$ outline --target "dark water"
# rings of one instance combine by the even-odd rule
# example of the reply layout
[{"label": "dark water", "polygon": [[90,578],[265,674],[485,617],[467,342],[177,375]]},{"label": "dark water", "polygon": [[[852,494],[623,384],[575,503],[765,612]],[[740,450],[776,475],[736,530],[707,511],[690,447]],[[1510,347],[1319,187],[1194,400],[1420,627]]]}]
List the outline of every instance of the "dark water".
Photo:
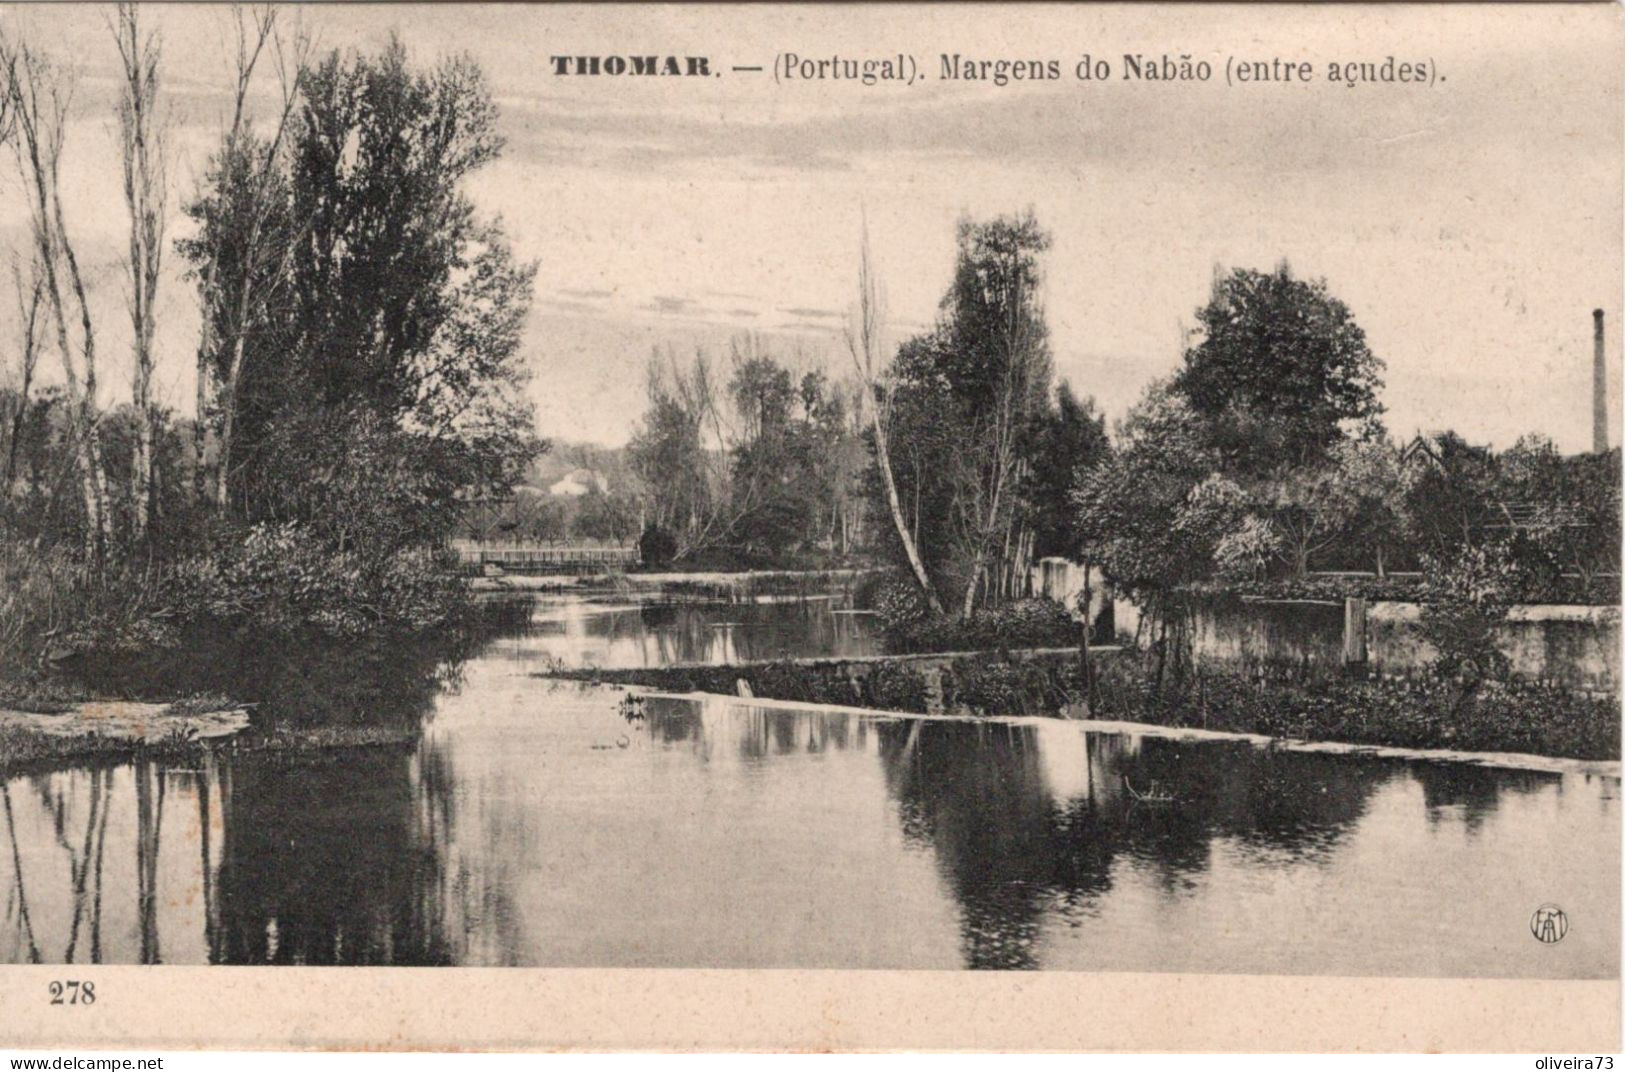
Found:
[{"label": "dark water", "polygon": [[882,651],[872,615],[852,610],[849,596],[834,595],[815,598],[759,597],[751,600],[687,599],[640,601],[635,597],[602,597],[587,599],[570,595],[541,596],[527,614],[525,628],[513,630],[486,649],[485,655],[541,669],[551,659],[573,667],[640,667],[692,663],[716,664],[791,657],[872,655]]},{"label": "dark water", "polygon": [[[842,711],[770,709],[735,700],[647,700],[641,718],[625,718],[616,691],[530,677],[542,656],[628,662],[715,658],[715,622],[736,621],[733,646],[866,645],[827,603],[681,608],[675,616],[567,601],[538,604],[535,627],[494,642],[435,693],[420,742],[399,748],[302,759],[224,754],[185,770],[150,762],[13,777],[5,786],[0,868],[0,961],[907,968],[1000,968],[1608,978],[1619,974],[1619,779],[1268,750],[1248,745],[1089,732],[1057,719],[998,723],[870,717]],[[1530,914],[1546,901],[1562,905],[1571,925],[1562,942],[1546,946],[1530,936]],[[1157,781],[1178,799],[1165,807],[1133,802],[1123,777],[1142,789]]]}]

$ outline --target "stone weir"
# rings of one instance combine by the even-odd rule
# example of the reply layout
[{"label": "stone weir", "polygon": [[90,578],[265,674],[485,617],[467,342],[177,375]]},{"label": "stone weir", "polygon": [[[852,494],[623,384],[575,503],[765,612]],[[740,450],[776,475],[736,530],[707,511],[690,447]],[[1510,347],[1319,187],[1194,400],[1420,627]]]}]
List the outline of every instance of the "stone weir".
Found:
[{"label": "stone weir", "polygon": [[[555,669],[536,676],[635,686],[666,692],[697,692],[788,700],[924,714],[1057,714],[1080,697],[1080,661],[1077,647],[992,651],[787,659],[726,664],[678,664],[664,667]],[[1091,647],[1091,658],[1110,657],[1120,649],[1113,647]]]}]

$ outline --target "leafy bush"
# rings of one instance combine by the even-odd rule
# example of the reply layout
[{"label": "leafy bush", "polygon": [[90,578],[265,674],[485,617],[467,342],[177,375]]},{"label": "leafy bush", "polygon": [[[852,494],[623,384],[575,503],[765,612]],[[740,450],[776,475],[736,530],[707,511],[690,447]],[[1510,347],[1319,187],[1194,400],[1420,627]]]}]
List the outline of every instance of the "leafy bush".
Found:
[{"label": "leafy bush", "polygon": [[920,670],[905,664],[891,663],[877,663],[871,671],[867,683],[868,701],[872,706],[883,709],[924,713],[928,707],[927,684]]},{"label": "leafy bush", "polygon": [[896,573],[888,573],[878,577],[870,587],[859,595],[863,603],[874,610],[886,630],[905,628],[929,616],[928,605],[917,584],[911,579]]},{"label": "leafy bush", "polygon": [[973,713],[987,715],[1044,714],[1056,712],[1079,690],[1075,663],[1070,662],[1061,667],[1039,662],[993,661],[983,658],[966,658],[953,661],[950,677],[953,692],[945,698],[945,706],[951,709],[962,707]]},{"label": "leafy bush", "polygon": [[367,557],[355,552],[334,552],[300,525],[256,525],[240,541],[223,544],[213,554],[184,560],[174,571],[168,591],[176,622],[186,625],[226,625],[277,634],[308,630],[327,635],[357,637],[379,631],[413,633],[457,621],[466,605],[466,592],[453,573],[426,551],[405,551]]},{"label": "leafy bush", "polygon": [[1470,693],[1455,681],[1435,673],[1406,679],[1323,678],[1309,683],[1272,674],[1202,671],[1187,688],[1156,690],[1151,660],[1128,652],[1098,662],[1096,716],[1175,726],[1187,726],[1288,738],[1400,747],[1515,752],[1589,759],[1618,759],[1621,743],[1617,701],[1542,684],[1488,682]]},{"label": "leafy bush", "polygon": [[666,566],[675,557],[677,550],[677,542],[673,535],[658,524],[649,524],[643,531],[639,540],[640,559],[644,566]]},{"label": "leafy bush", "polygon": [[63,546],[43,547],[33,542],[0,537],[0,681],[28,682],[27,692],[39,687],[53,662],[90,647],[135,651],[174,644],[177,640],[163,607],[161,574],[130,561],[110,564],[98,573]]},{"label": "leafy bush", "polygon": [[[1302,578],[1221,581],[1189,586],[1182,590],[1194,594],[1230,594],[1282,600],[1294,599],[1339,600],[1350,597],[1425,604],[1437,600],[1437,588],[1421,576],[1409,575],[1380,578],[1373,576],[1311,576]],[[1519,577],[1516,588],[1510,595],[1515,603],[1611,606],[1621,603],[1621,583],[1618,574],[1539,576],[1524,574]]]},{"label": "leafy bush", "polygon": [[922,616],[905,617],[893,610],[890,616],[882,609],[883,634],[888,648],[895,652],[943,652],[1067,646],[1078,644],[1081,627],[1060,603],[1048,598],[1017,601],[977,611],[969,619]]},{"label": "leafy bush", "polygon": [[1503,623],[1516,592],[1520,590],[1523,572],[1510,549],[1504,544],[1465,547],[1446,563],[1426,559],[1430,601],[1422,608],[1421,633],[1439,653],[1434,669],[1445,678],[1459,678],[1471,689],[1484,680],[1505,680],[1510,670],[1508,659],[1497,647],[1497,628]]},{"label": "leafy bush", "polygon": [[1427,588],[1422,578],[1413,576],[1379,578],[1372,576],[1311,576],[1303,578],[1287,578],[1222,582],[1192,586],[1185,590],[1191,594],[1251,596],[1266,599],[1291,600],[1339,600],[1352,597],[1380,600],[1422,602],[1427,599]]},{"label": "leafy bush", "polygon": [[0,678],[19,676],[32,670],[39,663],[52,639],[76,614],[90,585],[89,571],[62,549],[41,550],[31,542],[13,539],[0,539]]}]

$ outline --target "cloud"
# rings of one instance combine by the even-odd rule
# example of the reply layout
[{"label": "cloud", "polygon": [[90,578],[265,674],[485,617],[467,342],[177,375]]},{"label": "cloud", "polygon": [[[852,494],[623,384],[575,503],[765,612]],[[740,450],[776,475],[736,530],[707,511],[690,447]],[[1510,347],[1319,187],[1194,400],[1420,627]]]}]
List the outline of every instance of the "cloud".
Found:
[{"label": "cloud", "polygon": [[835,334],[839,330],[837,326],[829,324],[815,323],[803,321],[792,321],[779,326],[778,330],[788,332],[804,332],[825,335]]},{"label": "cloud", "polygon": [[574,300],[548,299],[543,298],[537,303],[547,308],[560,311],[591,313],[597,313],[602,311],[601,306],[592,303]]}]

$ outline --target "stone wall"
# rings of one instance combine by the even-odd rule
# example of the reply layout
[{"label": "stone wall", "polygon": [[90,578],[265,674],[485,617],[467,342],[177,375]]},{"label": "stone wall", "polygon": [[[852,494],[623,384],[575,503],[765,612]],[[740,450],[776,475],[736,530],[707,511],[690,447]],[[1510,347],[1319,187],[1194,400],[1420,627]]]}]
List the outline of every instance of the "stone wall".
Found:
[{"label": "stone wall", "polygon": [[1304,672],[1341,668],[1344,615],[1342,602],[1312,601],[1269,601],[1216,597],[1200,603],[1193,625],[1193,647],[1196,658],[1244,666]]},{"label": "stone wall", "polygon": [[1087,586],[1090,593],[1089,615],[1096,643],[1109,644],[1122,634],[1132,635],[1139,622],[1139,610],[1126,601],[1114,599],[1110,585],[1098,571],[1061,557],[1048,557],[1040,560],[1031,570],[1031,595],[1051,599],[1064,605],[1075,619],[1081,620],[1080,599]]},{"label": "stone wall", "polygon": [[[1345,664],[1345,650],[1365,653],[1363,671],[1378,677],[1405,677],[1425,672],[1438,654],[1421,633],[1422,605],[1411,602],[1370,602],[1363,617],[1363,637],[1345,637],[1345,629],[1360,629],[1361,615],[1348,613],[1345,604],[1331,601],[1247,600],[1215,597],[1200,604],[1192,630],[1195,658],[1235,666],[1294,671],[1303,674],[1340,671]],[[1499,645],[1517,678],[1592,692],[1617,693],[1620,673],[1620,608],[1612,607],[1551,605],[1514,606],[1498,632]]]},{"label": "stone wall", "polygon": [[[1585,691],[1617,693],[1620,670],[1620,608],[1568,605],[1520,605],[1512,608],[1498,631],[1498,647],[1508,657],[1513,673],[1524,680],[1546,682]],[[1421,605],[1415,603],[1379,602],[1370,605],[1366,623],[1366,650],[1370,672],[1386,676],[1406,676],[1424,670],[1438,653],[1420,634]]]}]

